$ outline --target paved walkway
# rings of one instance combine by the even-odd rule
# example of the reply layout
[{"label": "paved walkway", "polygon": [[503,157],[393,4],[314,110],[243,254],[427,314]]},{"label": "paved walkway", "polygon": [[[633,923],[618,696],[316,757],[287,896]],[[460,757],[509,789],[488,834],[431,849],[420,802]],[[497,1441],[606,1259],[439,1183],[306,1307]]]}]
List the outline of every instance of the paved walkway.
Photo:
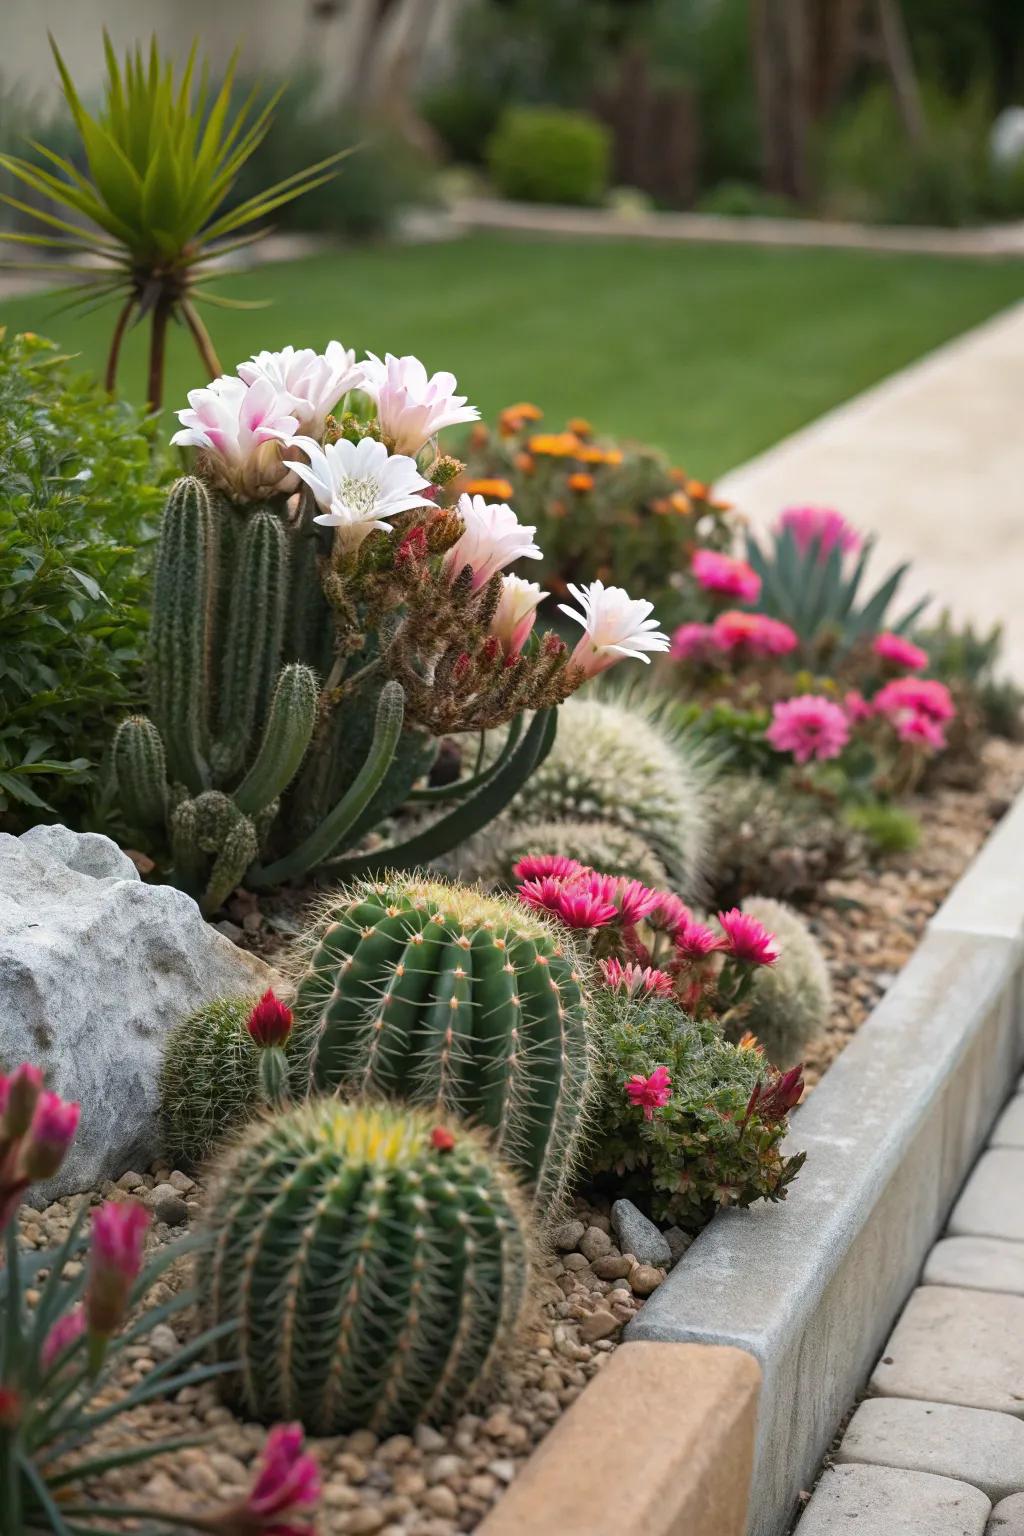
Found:
[{"label": "paved walkway", "polygon": [[868,1398],[856,1409],[831,1467],[824,1472],[796,1528],[795,1536],[888,1536],[1024,1536],[1024,1081],[1022,1077],[951,1214],[946,1236],[936,1244],[926,1262],[920,1287],[912,1293],[871,1377]]},{"label": "paved walkway", "polygon": [[1006,629],[1006,666],[1019,680],[1024,678],[1024,303],[1018,304],[830,413],[724,477],[717,488],[763,527],[787,504],[834,505],[859,526],[880,535],[874,570],[879,575],[902,559],[914,560],[907,595],[931,593],[958,616],[988,626],[1000,618]]},{"label": "paved walkway", "polygon": [[610,209],[556,206],[505,201],[497,198],[475,197],[455,200],[449,213],[453,225],[465,230],[495,230],[568,237],[662,240],[675,242],[850,249],[927,254],[956,257],[1005,259],[1024,255],[1024,222],[962,229],[869,225],[811,219],[725,216],[713,214],[640,211],[627,213]]}]

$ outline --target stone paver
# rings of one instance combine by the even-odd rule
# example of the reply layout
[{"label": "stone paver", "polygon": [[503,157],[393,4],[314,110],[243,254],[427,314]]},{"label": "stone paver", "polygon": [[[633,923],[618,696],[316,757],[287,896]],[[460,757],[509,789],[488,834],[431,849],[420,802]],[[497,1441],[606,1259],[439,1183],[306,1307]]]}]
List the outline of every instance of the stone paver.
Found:
[{"label": "stone paver", "polygon": [[1024,1243],[994,1238],[961,1236],[942,1239],[932,1250],[926,1262],[922,1278],[924,1284],[962,1287],[1024,1296]]},{"label": "stone paver", "polygon": [[989,1499],[979,1490],[962,1482],[926,1473],[863,1465],[844,1465],[825,1470],[799,1523],[799,1536],[984,1536],[991,1505]]},{"label": "stone paver", "polygon": [[991,1143],[992,1147],[1002,1147],[1024,1149],[1024,1093],[1018,1093],[1009,1103],[997,1123],[992,1134]]},{"label": "stone paver", "polygon": [[985,1536],[1024,1536],[1024,1492],[1019,1492],[999,1502],[992,1511]]},{"label": "stone paver", "polygon": [[914,1291],[871,1377],[871,1390],[878,1395],[911,1398],[992,1410],[1024,1417],[1024,1297],[942,1286],[926,1286]]},{"label": "stone paver", "polygon": [[1000,1148],[985,1152],[978,1162],[952,1212],[948,1228],[950,1235],[978,1235],[1024,1241],[1024,1149]]},{"label": "stone paver", "polygon": [[876,582],[902,559],[915,563],[905,585],[907,600],[930,593],[959,619],[971,619],[988,629],[995,619],[1005,619],[1006,665],[1015,676],[1024,679],[1024,605],[1020,601],[1020,571],[1024,565],[1024,520],[1019,516],[1020,487],[1024,479],[1024,439],[1018,425],[1019,402],[1024,396],[1024,304],[1017,305],[816,421],[731,473],[718,483],[720,493],[748,513],[755,528],[769,525],[788,504],[836,506],[860,527],[881,536],[868,571]]},{"label": "stone paver", "polygon": [[1024,1422],[1011,1415],[947,1404],[892,1397],[870,1399],[861,1404],[852,1418],[835,1461],[842,1463],[867,1463],[935,1474],[970,1483],[995,1501],[1024,1489]]}]

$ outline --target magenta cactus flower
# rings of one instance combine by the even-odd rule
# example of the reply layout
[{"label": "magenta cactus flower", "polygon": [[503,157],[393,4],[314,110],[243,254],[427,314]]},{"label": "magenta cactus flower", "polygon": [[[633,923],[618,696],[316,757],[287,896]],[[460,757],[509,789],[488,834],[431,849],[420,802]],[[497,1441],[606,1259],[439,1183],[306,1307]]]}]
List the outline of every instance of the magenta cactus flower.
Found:
[{"label": "magenta cactus flower", "polygon": [[149,1213],[137,1202],[115,1203],[108,1201],[93,1213],[88,1285],[85,1302],[88,1331],[91,1339],[105,1341],[115,1333],[124,1317],[132,1287],[141,1270],[145,1235],[150,1223]]},{"label": "magenta cactus flower", "polygon": [[692,557],[691,570],[699,585],[707,591],[716,595],[732,597],[742,602],[756,602],[761,592],[761,579],[747,562],[728,555],[705,549],[698,549]]},{"label": "magenta cactus flower", "polygon": [[84,1308],[78,1305],[58,1319],[48,1332],[41,1349],[41,1361],[44,1371],[48,1371],[87,1331],[87,1323]]},{"label": "magenta cactus flower", "polygon": [[321,1499],[321,1479],[317,1462],[304,1449],[304,1434],[300,1424],[276,1425],[269,1433],[252,1487],[244,1500],[231,1506],[219,1515],[201,1520],[198,1527],[214,1536],[313,1536],[312,1516]]},{"label": "magenta cactus flower", "polygon": [[663,1066],[658,1066],[646,1077],[638,1074],[631,1077],[625,1085],[626,1094],[633,1106],[642,1107],[644,1119],[648,1121],[652,1120],[654,1110],[668,1104],[672,1096],[671,1077],[669,1070]]},{"label": "magenta cactus flower", "polygon": [[850,738],[849,720],[841,707],[823,696],[805,694],[774,704],[772,721],[765,733],[765,738],[777,751],[792,754],[798,764],[805,764],[812,759],[825,760],[838,757]]},{"label": "magenta cactus flower", "polygon": [[816,544],[818,560],[824,561],[838,543],[844,555],[860,548],[863,539],[856,529],[836,509],[806,506],[786,508],[780,515],[777,526],[779,533],[790,531],[800,553],[805,553]]},{"label": "magenta cactus flower", "polygon": [[892,680],[876,693],[872,701],[874,713],[897,719],[904,711],[917,711],[939,724],[947,723],[955,717],[956,709],[948,688],[937,680],[907,677]]},{"label": "magenta cactus flower", "polygon": [[690,964],[698,963],[714,953],[726,949],[727,940],[704,924],[691,917],[677,926],[674,933],[674,943],[678,956]]},{"label": "magenta cactus flower", "polygon": [[560,880],[586,872],[586,867],[576,860],[564,855],[525,855],[514,867],[513,873],[518,881],[524,882],[542,879],[548,877]]},{"label": "magenta cactus flower", "polygon": [[729,610],[717,615],[711,627],[716,645],[723,651],[766,657],[787,655],[795,650],[799,642],[796,632],[788,625],[767,615],[736,610]]},{"label": "magenta cactus flower", "polygon": [[747,964],[769,966],[777,961],[781,952],[776,936],[755,918],[737,908],[717,913],[717,919],[725,936],[727,952],[731,958]]},{"label": "magenta cactus flower", "polygon": [[80,1105],[76,1102],[67,1102],[55,1093],[44,1091],[39,1095],[22,1150],[22,1165],[25,1177],[32,1182],[48,1179],[54,1176],[60,1168],[76,1134],[80,1115]]},{"label": "magenta cactus flower", "polygon": [[292,1010],[278,998],[272,989],[268,989],[260,998],[251,1011],[246,1022],[248,1032],[255,1043],[262,1048],[273,1048],[283,1046],[291,1034],[293,1023]]},{"label": "magenta cactus flower", "polygon": [[872,645],[873,652],[882,661],[903,671],[912,672],[920,671],[927,667],[929,660],[927,652],[901,635],[886,630],[875,636]]}]

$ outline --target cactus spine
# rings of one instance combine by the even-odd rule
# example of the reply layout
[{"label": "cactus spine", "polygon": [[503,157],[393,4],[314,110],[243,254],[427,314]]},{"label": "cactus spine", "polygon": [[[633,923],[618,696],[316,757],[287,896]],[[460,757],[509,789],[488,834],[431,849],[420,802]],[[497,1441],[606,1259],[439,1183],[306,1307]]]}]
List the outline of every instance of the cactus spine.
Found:
[{"label": "cactus spine", "polygon": [[757,897],[744,901],[743,908],[777,935],[782,953],[773,966],[757,968],[739,1029],[752,1031],[764,1047],[767,1058],[774,1065],[785,1068],[797,1062],[809,1041],[826,1026],[831,1006],[831,988],[827,965],[822,951],[804,919],[791,908],[775,900]]},{"label": "cactus spine", "polygon": [[225,1395],[243,1412],[265,1420],[298,1418],[315,1434],[339,1434],[364,1426],[382,1435],[408,1429],[421,1419],[446,1419],[490,1378],[516,1333],[528,1277],[530,1239],[513,1178],[476,1135],[463,1127],[438,1121],[437,1112],[319,1100],[257,1124],[222,1158],[206,1218],[212,1241],[199,1260],[199,1288],[211,1324],[238,1319],[238,1330],[217,1343],[224,1359],[239,1359],[240,1370],[223,1379]]},{"label": "cactus spine", "polygon": [[539,1208],[558,1199],[573,1168],[584,1116],[590,1068],[579,962],[566,936],[516,903],[440,882],[399,881],[360,885],[340,901],[332,900],[306,943],[296,990],[296,1097],[311,1085],[322,1090],[371,1091],[442,1108],[494,1129],[495,1151],[535,1186]]}]

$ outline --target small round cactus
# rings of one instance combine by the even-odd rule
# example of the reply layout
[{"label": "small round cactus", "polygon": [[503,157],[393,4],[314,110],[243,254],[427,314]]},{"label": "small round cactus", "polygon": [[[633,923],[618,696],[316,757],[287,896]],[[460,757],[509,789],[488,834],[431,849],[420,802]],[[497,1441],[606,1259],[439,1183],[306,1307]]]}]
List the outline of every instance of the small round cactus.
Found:
[{"label": "small round cactus", "polygon": [[667,870],[640,835],[609,821],[554,821],[504,826],[490,840],[484,833],[472,866],[478,877],[508,885],[515,884],[515,866],[525,857],[550,853],[574,858],[583,864],[613,876],[639,880],[649,887],[663,887],[669,884]]},{"label": "small round cactus", "polygon": [[293,1098],[309,1090],[373,1092],[419,1104],[437,1106],[493,1130],[495,1150],[536,1189],[539,1205],[558,1198],[573,1168],[591,1071],[579,961],[567,933],[514,901],[439,881],[397,878],[362,885],[330,901],[302,948],[296,976]]},{"label": "small round cactus", "polygon": [[468,1395],[483,1389],[515,1337],[528,1282],[531,1238],[516,1180],[475,1132],[426,1110],[320,1099],[254,1124],[218,1165],[206,1219],[210,1240],[198,1260],[198,1285],[210,1326],[238,1319],[238,1327],[216,1345],[224,1360],[238,1359],[240,1368],[223,1379],[223,1393],[237,1410],[266,1421],[299,1418],[312,1433],[333,1435],[365,1427],[384,1435],[407,1430],[421,1419],[449,1419]]},{"label": "small round cactus", "polygon": [[503,827],[522,826],[523,822],[578,821],[608,823],[642,838],[683,897],[699,895],[711,825],[707,800],[707,772],[698,746],[679,728],[673,726],[665,709],[641,694],[625,694],[618,698],[572,698],[560,708],[558,733],[552,751],[532,775],[502,822]]},{"label": "small round cactus", "polygon": [[257,1000],[255,996],[215,1000],[199,1008],[171,1029],[161,1070],[159,1115],[163,1150],[175,1162],[200,1163],[217,1145],[251,1118],[263,1104],[260,1083],[260,1049],[248,1031],[247,1022]]},{"label": "small round cactus", "polygon": [[782,953],[774,965],[756,969],[740,1030],[750,1030],[762,1045],[769,1061],[778,1067],[789,1067],[800,1058],[808,1042],[827,1025],[831,1004],[831,988],[825,956],[803,918],[787,905],[768,898],[754,897],[743,902],[743,909],[777,935]]},{"label": "small round cactus", "polygon": [[753,774],[721,774],[711,785],[712,836],[708,874],[711,906],[730,907],[755,894],[790,899],[813,894],[827,878],[851,873],[863,864],[863,839],[848,823],[811,796]]}]

